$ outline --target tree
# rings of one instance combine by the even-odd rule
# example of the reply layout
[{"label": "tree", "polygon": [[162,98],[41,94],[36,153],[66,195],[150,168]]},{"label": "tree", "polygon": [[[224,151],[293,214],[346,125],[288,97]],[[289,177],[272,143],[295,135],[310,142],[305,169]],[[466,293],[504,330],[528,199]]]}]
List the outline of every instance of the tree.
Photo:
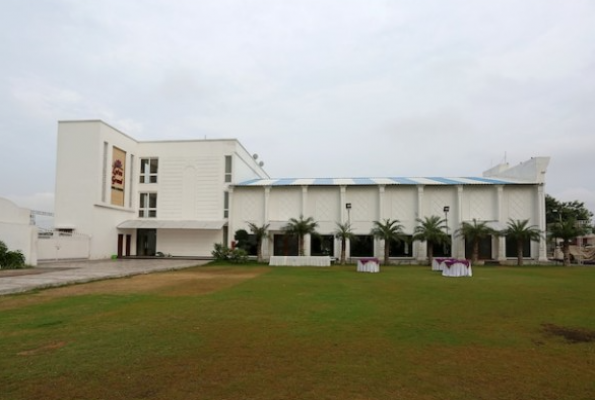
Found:
[{"label": "tree", "polygon": [[561,202],[551,196],[546,194],[545,200],[546,216],[546,223],[549,224],[556,223],[567,220],[572,219],[576,221],[586,221],[586,225],[590,225],[595,214],[586,208],[583,202],[576,201],[566,202]]},{"label": "tree", "polygon": [[318,223],[311,217],[304,219],[302,214],[299,219],[291,218],[288,223],[283,229],[287,234],[294,235],[298,237],[298,241],[299,255],[302,256],[304,255],[304,239],[305,235],[310,234],[315,234]]},{"label": "tree", "polygon": [[517,250],[517,265],[523,265],[523,244],[527,241],[538,241],[542,236],[542,232],[534,225],[528,225],[530,220],[515,220],[509,219],[507,228],[502,231],[501,235],[509,237],[516,242]]},{"label": "tree", "polygon": [[263,240],[269,236],[268,232],[269,224],[265,224],[261,226],[259,226],[253,223],[249,222],[248,224],[251,231],[254,235],[256,239],[257,245],[257,261],[262,263],[262,244]]},{"label": "tree", "polygon": [[335,237],[341,240],[341,252],[340,261],[341,265],[345,265],[346,261],[346,244],[347,240],[352,240],[356,237],[352,230],[351,224],[348,222],[342,224],[337,222],[337,228],[334,233]]},{"label": "tree", "polygon": [[494,229],[489,227],[486,221],[478,221],[474,218],[472,222],[463,222],[460,228],[455,232],[455,236],[464,237],[466,241],[472,243],[472,252],[471,263],[474,264],[477,262],[479,253],[479,244],[482,239],[492,235],[496,235],[499,233]]},{"label": "tree", "polygon": [[569,219],[567,220],[563,220],[552,224],[549,229],[551,237],[563,240],[562,241],[563,261],[563,266],[570,266],[570,242],[574,239],[587,233],[584,226],[580,224],[575,219]]},{"label": "tree", "polygon": [[397,220],[386,219],[382,222],[378,221],[373,221],[374,227],[371,231],[371,233],[374,237],[379,239],[384,240],[384,264],[389,265],[390,247],[390,243],[394,241],[397,242],[403,242],[406,240],[405,236],[403,232],[403,226],[398,223],[401,221]]},{"label": "tree", "polygon": [[417,241],[427,241],[427,255],[431,266],[433,259],[433,248],[434,244],[441,245],[450,243],[450,237],[446,232],[447,227],[445,219],[442,219],[438,216],[432,216],[426,217],[423,220],[418,218],[415,220],[421,225],[415,226],[414,233],[412,240]]},{"label": "tree", "polygon": [[10,251],[4,242],[0,240],[0,268],[9,269],[19,269],[25,267],[25,257],[20,250]]}]

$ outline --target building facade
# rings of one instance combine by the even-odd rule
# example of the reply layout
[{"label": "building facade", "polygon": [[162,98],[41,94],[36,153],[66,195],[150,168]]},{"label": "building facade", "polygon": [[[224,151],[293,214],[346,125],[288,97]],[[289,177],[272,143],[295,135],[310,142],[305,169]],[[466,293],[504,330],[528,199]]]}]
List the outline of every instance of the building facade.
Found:
[{"label": "building facade", "polygon": [[138,141],[101,121],[61,121],[58,128],[58,145],[54,221],[57,231],[67,234],[81,234],[91,236],[89,258],[94,259],[108,258],[114,256],[152,256],[159,253],[181,256],[210,256],[214,244],[227,241],[227,223],[229,212],[229,197],[228,188],[231,184],[251,179],[268,177],[260,165],[237,140]]},{"label": "building facade", "polygon": [[[90,236],[89,258],[96,259],[118,256],[149,256],[160,255],[209,257],[216,242],[234,246],[234,233],[241,229],[249,232],[248,223],[269,226],[270,237],[263,245],[264,257],[297,253],[296,243],[282,231],[290,218],[311,217],[318,222],[318,235],[306,239],[307,255],[326,254],[338,256],[340,244],[333,235],[338,223],[351,222],[358,239],[348,245],[348,258],[383,255],[384,243],[369,236],[375,220],[398,219],[408,235],[412,234],[419,218],[436,215],[446,218],[451,235],[466,221],[486,221],[495,229],[505,228],[509,219],[527,219],[545,232],[545,172],[550,158],[538,157],[516,166],[500,165],[475,178],[372,178],[334,179],[271,179],[256,159],[236,140],[138,141],[101,121],[64,121],[59,123],[56,189],[55,228],[67,234],[81,234]],[[391,244],[391,257],[394,262],[418,262],[425,259],[426,243]],[[505,238],[493,237],[482,243],[481,258],[502,261],[515,257]],[[462,238],[453,237],[452,246],[434,252],[465,258],[468,246]],[[526,258],[546,262],[545,240],[527,244]]]},{"label": "building facade", "polygon": [[[398,220],[407,236],[411,237],[419,219],[436,215],[446,220],[453,246],[434,248],[434,254],[470,259],[470,244],[455,234],[464,222],[483,221],[496,230],[504,230],[510,220],[526,220],[545,233],[545,173],[550,158],[538,157],[513,167],[503,164],[484,172],[482,177],[450,178],[404,178],[302,179],[257,179],[235,185],[232,191],[232,215],[229,222],[230,230],[248,229],[248,222],[261,226],[267,224],[271,235],[264,244],[263,255],[297,255],[297,243],[284,235],[283,228],[290,218],[311,217],[318,222],[317,236],[306,238],[306,255],[329,254],[336,257],[340,256],[340,241],[332,237],[339,223],[350,222],[357,239],[348,245],[347,258],[381,256],[384,252],[384,243],[370,235],[375,221]],[[516,258],[516,245],[503,237],[494,236],[485,239],[480,245],[480,259],[502,262]],[[427,242],[392,243],[390,252],[393,262],[421,262],[427,258]],[[547,261],[545,237],[538,242],[525,243],[524,257],[540,262]]]}]

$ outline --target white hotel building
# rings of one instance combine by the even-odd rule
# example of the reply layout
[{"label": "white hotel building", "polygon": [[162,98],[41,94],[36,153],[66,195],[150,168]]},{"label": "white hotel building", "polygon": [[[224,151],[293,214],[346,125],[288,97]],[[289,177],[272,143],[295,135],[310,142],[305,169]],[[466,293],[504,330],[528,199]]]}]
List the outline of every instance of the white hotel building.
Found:
[{"label": "white hotel building", "polygon": [[[269,224],[270,238],[263,245],[263,256],[297,253],[295,240],[284,235],[282,229],[290,218],[311,217],[319,223],[318,236],[306,239],[306,255],[328,254],[338,256],[340,244],[333,236],[337,223],[350,221],[358,238],[348,248],[348,257],[382,256],[384,243],[369,236],[375,220],[398,219],[409,236],[414,231],[417,218],[434,215],[448,218],[449,233],[454,233],[464,221],[487,221],[495,228],[504,228],[509,219],[528,220],[545,232],[545,172],[550,158],[538,157],[511,168],[504,164],[487,171],[480,177],[445,178],[441,177],[412,178],[399,177],[338,179],[271,179],[252,155],[236,140],[138,141],[101,121],[63,121],[59,123],[56,182],[55,227],[62,232],[89,235],[88,259],[99,259],[114,256],[150,256],[160,253],[176,256],[209,257],[216,243],[225,243],[231,247],[236,230],[248,230],[248,221],[260,225]],[[481,243],[481,258],[501,262],[515,258],[515,250],[503,237],[492,237]],[[392,261],[396,263],[420,262],[426,258],[426,243],[416,242],[391,246]],[[524,257],[540,262],[547,261],[545,241],[527,243]],[[454,237],[452,247],[442,251],[457,257],[466,257],[465,239]]]}]

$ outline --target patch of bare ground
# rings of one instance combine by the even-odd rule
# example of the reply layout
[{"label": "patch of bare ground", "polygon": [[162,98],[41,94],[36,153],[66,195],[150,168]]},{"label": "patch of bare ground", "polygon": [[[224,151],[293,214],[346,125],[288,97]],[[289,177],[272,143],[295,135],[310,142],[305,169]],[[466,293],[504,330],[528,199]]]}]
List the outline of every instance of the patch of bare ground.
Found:
[{"label": "patch of bare ground", "polygon": [[551,336],[556,336],[564,338],[567,342],[572,343],[587,343],[595,341],[595,331],[582,328],[574,328],[559,326],[554,324],[548,323],[543,323],[542,328],[543,332]]},{"label": "patch of bare ground", "polygon": [[62,297],[96,294],[130,294],[153,293],[166,296],[182,296],[203,295],[234,286],[246,280],[254,278],[270,270],[266,267],[257,268],[202,268],[137,275],[130,277],[106,280],[47,289],[34,293],[23,295],[0,297],[0,310],[12,309],[32,304],[36,304]]},{"label": "patch of bare ground", "polygon": [[67,342],[61,341],[59,342],[54,342],[38,348],[19,352],[17,355],[22,356],[29,356],[38,354],[43,353],[47,353],[61,348],[65,346]]}]

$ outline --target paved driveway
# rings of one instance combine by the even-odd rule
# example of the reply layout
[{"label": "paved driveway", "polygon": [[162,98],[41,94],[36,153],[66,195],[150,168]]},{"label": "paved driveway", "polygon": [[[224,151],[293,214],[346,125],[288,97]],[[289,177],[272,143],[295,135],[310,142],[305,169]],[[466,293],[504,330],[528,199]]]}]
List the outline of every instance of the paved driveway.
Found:
[{"label": "paved driveway", "polygon": [[0,270],[0,295],[20,293],[37,289],[60,286],[75,283],[81,283],[110,278],[116,278],[161,271],[180,269],[205,264],[208,260],[193,260],[169,258],[160,258],[156,259],[134,259],[90,261],[69,261],[40,263],[36,268],[21,270]]}]

